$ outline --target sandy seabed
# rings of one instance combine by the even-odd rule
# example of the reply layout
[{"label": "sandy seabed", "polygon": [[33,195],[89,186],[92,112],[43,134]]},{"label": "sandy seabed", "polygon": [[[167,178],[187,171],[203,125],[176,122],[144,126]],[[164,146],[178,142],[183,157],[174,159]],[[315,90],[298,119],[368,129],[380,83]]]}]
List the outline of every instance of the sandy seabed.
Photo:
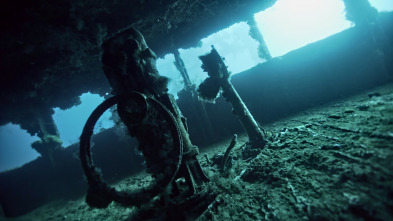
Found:
[{"label": "sandy seabed", "polygon": [[[225,175],[220,174],[218,168],[208,163],[207,159],[211,159],[218,153],[223,153],[230,142],[229,139],[202,149],[199,158],[204,170],[211,180],[210,184],[217,190],[220,204],[205,211],[197,220],[393,220],[393,85],[389,84],[352,97],[314,108],[271,124],[263,126],[269,137],[269,144],[254,158],[245,159],[241,157],[242,147],[247,140],[246,135],[240,135],[237,144],[231,154],[232,166]],[[137,209],[133,207],[127,208],[112,202],[107,209],[91,209],[81,196],[80,200],[68,201],[56,201],[43,206],[24,216],[5,220],[23,221],[38,220],[44,221],[57,220],[126,220]],[[123,180],[115,185],[119,189],[139,188],[149,183],[152,178],[143,173]]]}]

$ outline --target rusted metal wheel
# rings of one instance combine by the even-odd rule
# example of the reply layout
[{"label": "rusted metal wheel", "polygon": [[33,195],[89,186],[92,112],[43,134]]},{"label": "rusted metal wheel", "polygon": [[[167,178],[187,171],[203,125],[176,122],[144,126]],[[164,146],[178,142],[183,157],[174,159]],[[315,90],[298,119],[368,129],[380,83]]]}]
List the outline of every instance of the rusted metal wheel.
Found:
[{"label": "rusted metal wheel", "polygon": [[[102,103],[92,112],[85,125],[81,136],[80,145],[80,159],[89,184],[89,188],[86,200],[89,205],[98,208],[104,208],[108,206],[110,202],[115,201],[127,205],[139,205],[148,202],[152,198],[157,195],[174,180],[182,161],[183,149],[182,138],[174,116],[168,111],[166,107],[154,98],[148,97],[138,92],[129,92],[123,94],[117,95],[106,100]],[[171,171],[166,170],[162,176],[156,177],[155,182],[148,187],[143,189],[126,192],[121,192],[110,187],[102,180],[101,176],[94,165],[91,154],[90,141],[93,134],[94,127],[101,115],[115,104],[123,106],[121,110],[127,112],[122,116],[127,116],[127,122],[134,124],[141,124],[147,117],[148,111],[151,107],[164,118],[168,125],[173,141],[172,156],[178,157],[169,167]]]}]

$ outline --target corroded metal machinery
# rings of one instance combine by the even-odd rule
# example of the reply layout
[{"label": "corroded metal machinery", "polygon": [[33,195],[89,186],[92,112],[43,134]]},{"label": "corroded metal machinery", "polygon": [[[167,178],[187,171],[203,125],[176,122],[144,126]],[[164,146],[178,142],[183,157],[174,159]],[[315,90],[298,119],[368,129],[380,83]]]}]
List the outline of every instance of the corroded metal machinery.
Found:
[{"label": "corroded metal machinery", "polygon": [[[89,185],[86,201],[91,207],[104,208],[113,201],[126,205],[138,206],[151,204],[156,199],[153,206],[144,206],[134,219],[145,219],[159,216],[168,219],[185,219],[199,216],[214,200],[216,195],[204,185],[208,180],[201,167],[196,157],[199,149],[191,143],[187,130],[186,120],[182,115],[172,96],[167,93],[167,78],[159,75],[155,65],[155,55],[147,46],[143,37],[137,30],[130,28],[115,35],[103,44],[103,52],[102,59],[104,71],[113,89],[114,96],[106,100],[93,111],[85,126],[81,137],[80,148],[80,157]],[[155,180],[152,184],[141,189],[127,192],[120,192],[108,186],[102,179],[93,162],[90,151],[90,140],[96,122],[101,115],[115,104],[121,120],[127,127],[130,135],[137,138],[140,150],[145,158],[147,170]]]},{"label": "corroded metal machinery", "polygon": [[239,119],[249,138],[247,144],[243,150],[243,158],[247,158],[254,157],[264,148],[267,143],[266,134],[262,128],[258,124],[235,89],[230,81],[230,73],[227,69],[222,57],[218,53],[216,49],[212,46],[211,52],[205,55],[199,57],[202,62],[202,69],[208,73],[208,77],[202,82],[198,88],[198,91],[201,98],[208,101],[214,101],[222,90],[222,95],[233,107],[232,111]]}]

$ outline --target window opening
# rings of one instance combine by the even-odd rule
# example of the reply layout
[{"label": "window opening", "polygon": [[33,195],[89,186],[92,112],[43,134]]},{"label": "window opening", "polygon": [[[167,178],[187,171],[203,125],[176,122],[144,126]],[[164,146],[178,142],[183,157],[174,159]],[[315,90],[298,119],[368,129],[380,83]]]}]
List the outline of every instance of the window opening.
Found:
[{"label": "window opening", "polygon": [[281,56],[291,51],[302,47],[310,43],[318,41],[349,28],[354,25],[345,18],[345,10],[344,3],[340,0],[279,0],[271,7],[254,15],[255,19],[270,52],[273,57]]},{"label": "window opening", "polygon": [[249,35],[250,29],[249,25],[245,22],[240,22],[207,37],[201,40],[199,47],[184,49],[179,49],[180,55],[184,62],[192,83],[199,85],[207,76],[207,75],[201,68],[202,63],[198,57],[211,51],[211,46],[213,45],[225,59],[226,64],[228,65],[228,69],[233,75],[243,71],[247,70],[264,61],[258,55],[258,49],[259,43]]},{"label": "window opening", "polygon": [[[99,96],[98,94],[85,93],[80,96],[81,104],[65,110],[61,110],[60,108],[54,108],[55,113],[53,114],[53,118],[57,126],[61,139],[63,143],[63,147],[67,147],[73,144],[78,142],[84,126],[87,120],[91,113],[98,105],[104,101],[104,98]],[[112,115],[110,111],[106,111],[101,117],[98,122],[94,130],[94,135],[104,129],[110,128],[114,126],[114,122],[110,119]]]},{"label": "window opening", "polygon": [[[179,49],[179,54],[184,63],[186,69],[191,83],[198,85],[208,76],[201,68],[202,63],[198,57],[210,52],[212,44],[216,48],[225,59],[228,69],[233,75],[251,68],[265,60],[261,59],[258,55],[258,50],[259,42],[257,41],[249,35],[250,27],[246,22],[240,22],[202,39],[197,47],[186,49]],[[175,58],[173,54],[168,54],[163,58],[157,60],[157,68],[160,74],[169,78],[170,80],[168,88],[170,93],[174,94],[177,99],[177,92],[184,88],[183,78],[174,64]]]},{"label": "window opening", "polygon": [[31,147],[31,144],[36,141],[40,140],[37,135],[32,136],[25,130],[21,129],[20,125],[9,123],[0,127],[0,172],[2,172],[16,168],[22,166],[27,163],[35,159],[41,155]]},{"label": "window opening", "polygon": [[157,69],[158,70],[160,75],[165,76],[169,78],[168,89],[168,93],[173,94],[177,100],[177,94],[182,88],[183,90],[184,84],[183,79],[181,75],[177,69],[174,63],[175,62],[175,58],[173,54],[168,54],[161,58],[157,59],[156,63]]},{"label": "window opening", "polygon": [[369,2],[371,5],[372,6],[378,10],[378,12],[388,12],[393,11],[393,1],[391,0],[369,0]]}]

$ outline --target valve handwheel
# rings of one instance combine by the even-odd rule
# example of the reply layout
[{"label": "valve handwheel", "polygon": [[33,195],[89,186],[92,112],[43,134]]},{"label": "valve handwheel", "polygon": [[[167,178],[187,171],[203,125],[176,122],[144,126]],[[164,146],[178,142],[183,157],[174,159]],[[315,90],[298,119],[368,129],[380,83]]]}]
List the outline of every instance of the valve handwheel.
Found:
[{"label": "valve handwheel", "polygon": [[[104,208],[108,206],[110,202],[115,201],[124,205],[140,205],[149,201],[155,196],[159,194],[164,188],[172,183],[178,171],[182,161],[183,149],[182,139],[175,119],[171,112],[162,104],[157,100],[151,97],[146,96],[138,92],[130,92],[114,96],[106,100],[102,103],[92,112],[85,125],[81,136],[80,145],[80,159],[89,184],[89,189],[87,194],[86,201],[89,205],[98,208]],[[118,191],[114,188],[109,187],[102,179],[94,164],[91,156],[90,143],[94,128],[101,115],[117,103],[119,114],[123,116],[122,120],[126,120],[128,124],[135,125],[142,124],[147,120],[149,113],[153,110],[164,119],[172,136],[173,148],[170,149],[171,153],[168,155],[177,157],[177,159],[169,160],[167,158],[165,162],[172,162],[162,169],[162,175],[156,176],[155,182],[146,188],[125,192]]]}]

